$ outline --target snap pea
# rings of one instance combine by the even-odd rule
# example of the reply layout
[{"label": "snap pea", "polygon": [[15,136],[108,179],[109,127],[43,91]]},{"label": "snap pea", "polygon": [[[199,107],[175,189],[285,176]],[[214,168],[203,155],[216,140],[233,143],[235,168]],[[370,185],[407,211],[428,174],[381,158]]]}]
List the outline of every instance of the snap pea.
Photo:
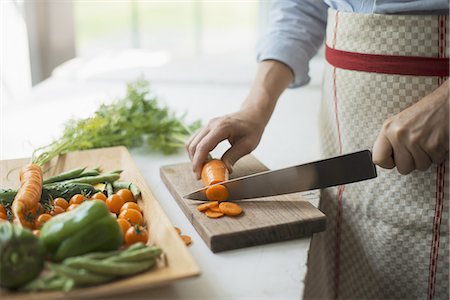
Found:
[{"label": "snap pea", "polygon": [[66,264],[57,264],[51,263],[49,265],[50,269],[57,273],[59,275],[64,276],[73,280],[75,285],[93,285],[107,282],[113,280],[114,278],[113,274],[103,274],[95,273],[91,272],[86,269],[82,268],[77,268],[65,265]]},{"label": "snap pea", "polygon": [[106,259],[105,261],[117,262],[132,262],[145,261],[153,259],[155,259],[160,256],[162,252],[160,248],[153,246],[149,247],[147,247],[130,251],[125,251],[119,255],[114,256],[110,256],[112,257]]},{"label": "snap pea", "polygon": [[96,274],[108,275],[113,276],[123,276],[136,274],[144,271],[148,269],[153,266],[157,262],[153,259],[147,260],[148,261],[130,262],[114,262],[103,260],[97,260],[86,258],[79,257],[78,259],[74,259],[67,262],[68,263],[64,262],[65,266],[70,267],[74,269],[83,269],[87,271]]}]

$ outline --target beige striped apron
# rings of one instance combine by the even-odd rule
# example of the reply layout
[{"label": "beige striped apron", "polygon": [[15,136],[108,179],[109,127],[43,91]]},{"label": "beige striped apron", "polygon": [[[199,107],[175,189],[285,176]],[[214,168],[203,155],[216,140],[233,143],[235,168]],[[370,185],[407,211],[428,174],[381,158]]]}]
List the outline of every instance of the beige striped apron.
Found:
[{"label": "beige striped apron", "polygon": [[[320,208],[327,216],[328,227],[325,232],[314,235],[308,259],[308,272],[305,280],[304,299],[311,299],[434,299],[449,299],[449,168],[447,163],[434,164],[425,172],[415,171],[408,175],[400,175],[397,171],[378,168],[378,179],[322,190]],[[364,149],[371,149],[384,121],[391,116],[410,106],[437,88],[447,78],[435,76],[421,76],[386,74],[350,70],[335,67],[327,63],[325,69],[320,122],[323,156],[329,157]],[[326,44],[331,48],[353,52],[373,54],[428,57],[449,57],[447,16],[435,16],[360,14],[341,12],[329,9]]]}]

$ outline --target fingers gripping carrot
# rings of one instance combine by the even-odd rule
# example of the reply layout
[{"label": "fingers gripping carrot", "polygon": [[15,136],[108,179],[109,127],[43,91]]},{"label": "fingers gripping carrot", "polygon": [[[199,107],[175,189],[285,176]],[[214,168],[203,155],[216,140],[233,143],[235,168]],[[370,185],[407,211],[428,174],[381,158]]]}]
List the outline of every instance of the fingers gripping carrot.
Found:
[{"label": "fingers gripping carrot", "polygon": [[225,164],[221,160],[217,159],[212,159],[207,162],[203,166],[201,174],[201,178],[203,182],[206,186],[212,185],[214,186],[209,187],[206,191],[206,195],[209,200],[223,201],[227,200],[229,195],[228,191],[226,187],[222,185],[214,185],[215,184],[228,180],[229,176],[228,170]]},{"label": "fingers gripping carrot", "polygon": [[35,164],[28,164],[21,169],[20,174],[20,187],[14,199],[12,206],[12,210],[16,223],[23,226],[28,227],[32,226],[30,220],[26,220],[26,215],[34,208],[39,204],[40,196],[41,198],[43,176],[41,167]]}]

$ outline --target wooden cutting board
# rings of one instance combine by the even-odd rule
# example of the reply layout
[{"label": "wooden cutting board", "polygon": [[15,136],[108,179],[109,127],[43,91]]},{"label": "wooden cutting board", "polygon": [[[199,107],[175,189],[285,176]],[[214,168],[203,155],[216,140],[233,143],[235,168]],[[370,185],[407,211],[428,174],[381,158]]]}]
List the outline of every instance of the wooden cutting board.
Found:
[{"label": "wooden cutting board", "polygon": [[[187,193],[202,187],[202,182],[195,179],[190,163],[161,166],[160,174],[163,181],[191,223],[211,250],[216,252],[276,242],[309,236],[316,232],[324,231],[326,227],[326,216],[303,197],[300,193],[245,200],[238,202],[245,212],[237,217],[231,217],[225,216],[218,219],[212,219],[197,210],[197,206],[203,202],[183,198]],[[230,177],[234,178],[268,170],[261,162],[251,155],[247,155],[237,162]]]}]

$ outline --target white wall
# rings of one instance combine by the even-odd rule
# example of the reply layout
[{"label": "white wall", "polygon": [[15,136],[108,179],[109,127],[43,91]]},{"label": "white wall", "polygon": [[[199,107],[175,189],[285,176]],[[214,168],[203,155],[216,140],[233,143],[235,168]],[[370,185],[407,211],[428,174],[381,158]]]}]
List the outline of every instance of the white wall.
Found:
[{"label": "white wall", "polygon": [[1,97],[0,110],[14,102],[22,102],[31,89],[30,64],[28,46],[26,26],[22,15],[20,2],[9,0],[2,0],[0,3],[1,26],[0,33],[1,33],[0,40],[0,64],[1,72],[0,76],[1,90]]}]

